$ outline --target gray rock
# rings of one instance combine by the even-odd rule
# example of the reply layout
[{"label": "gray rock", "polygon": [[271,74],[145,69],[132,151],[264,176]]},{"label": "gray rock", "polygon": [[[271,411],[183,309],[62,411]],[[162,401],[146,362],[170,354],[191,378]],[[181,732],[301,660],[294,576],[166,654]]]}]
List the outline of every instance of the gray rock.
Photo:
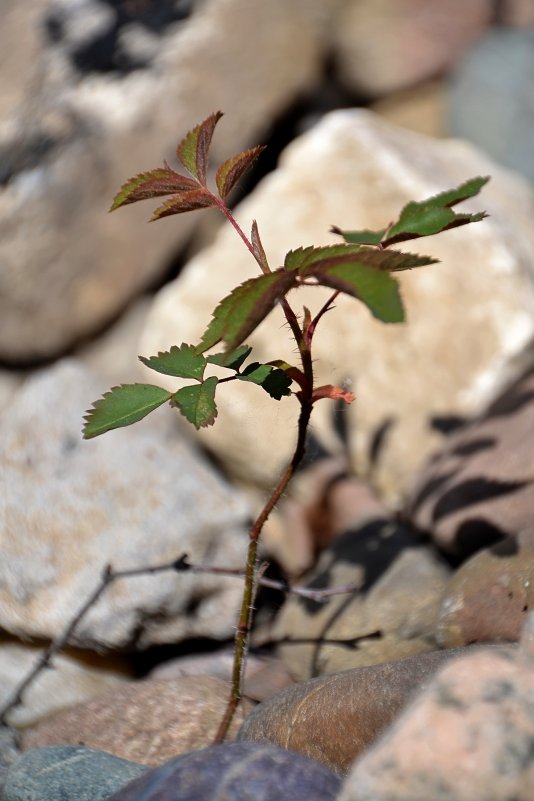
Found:
[{"label": "gray rock", "polygon": [[122,787],[147,771],[146,767],[105,753],[80,746],[59,745],[46,747],[30,751],[18,759],[8,771],[2,801],[92,801],[103,801]]},{"label": "gray rock", "polygon": [[7,772],[10,767],[20,755],[17,737],[14,730],[4,725],[0,725],[0,798],[3,789]]},{"label": "gray rock", "polygon": [[[247,540],[245,524],[249,513],[245,501],[210,468],[187,442],[174,412],[168,409],[142,423],[87,442],[81,439],[82,414],[108,387],[74,361],[65,361],[30,378],[0,421],[0,457],[3,464],[0,527],[3,560],[0,566],[0,626],[17,635],[45,639],[57,637],[98,583],[105,564],[121,569],[171,562],[186,551],[193,562],[227,565],[241,564]],[[241,582],[219,576],[169,572],[154,576],[143,576],[115,582],[80,624],[71,644],[112,648],[174,642],[184,637],[207,636],[217,639],[231,637],[241,593]]]},{"label": "gray rock", "polygon": [[212,801],[334,801],[341,782],[335,775],[322,765],[292,752],[285,751],[269,744],[236,743],[227,745],[215,746],[180,757],[136,780],[113,796],[108,801],[196,801],[200,799]]},{"label": "gray rock", "polygon": [[518,172],[534,181],[534,150],[532,146],[532,132],[534,125],[534,108],[532,102],[534,91],[534,32],[533,28],[517,29],[495,29],[471,48],[452,73],[450,92],[446,110],[449,130],[452,135],[470,140],[501,164]]}]

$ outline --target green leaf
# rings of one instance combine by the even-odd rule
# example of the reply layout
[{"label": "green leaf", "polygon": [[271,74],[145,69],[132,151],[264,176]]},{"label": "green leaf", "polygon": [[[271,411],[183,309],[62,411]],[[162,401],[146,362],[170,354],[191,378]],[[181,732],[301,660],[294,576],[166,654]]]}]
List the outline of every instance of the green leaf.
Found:
[{"label": "green leaf", "polygon": [[387,229],[383,229],[376,231],[368,230],[368,229],[352,231],[346,231],[342,230],[336,226],[331,226],[330,232],[336,234],[341,235],[347,243],[365,245],[379,245]]},{"label": "green leaf", "polygon": [[290,387],[292,380],[284,370],[275,368],[266,364],[261,364],[256,362],[249,365],[243,373],[239,376],[239,380],[251,382],[259,385],[272,397],[278,400],[283,396],[291,395]]},{"label": "green leaf", "polygon": [[128,384],[113,388],[93,404],[93,408],[86,413],[83,434],[85,439],[95,437],[107,431],[132,424],[140,420],[171,398],[172,394],[160,387],[147,384]]},{"label": "green leaf", "polygon": [[233,350],[245,340],[265,318],[278,302],[297,283],[297,275],[280,270],[248,280],[237,287],[219,303],[197,349],[201,354],[222,340],[226,343],[228,350]]},{"label": "green leaf", "polygon": [[393,250],[385,250],[361,246],[353,253],[346,251],[337,256],[332,256],[318,260],[303,268],[299,269],[299,274],[304,277],[314,275],[324,267],[347,263],[363,265],[385,272],[390,272],[406,270],[437,263],[437,259],[428,256]]},{"label": "green leaf", "polygon": [[346,256],[355,254],[361,249],[358,245],[338,244],[320,247],[311,246],[290,251],[286,255],[284,263],[284,269],[288,271],[303,270],[315,263],[324,261],[325,259],[334,258],[340,256]]},{"label": "green leaf", "polygon": [[207,362],[237,371],[248,357],[253,349],[247,345],[243,345],[228,353],[224,352],[212,355],[206,358]]},{"label": "green leaf", "polygon": [[220,196],[223,200],[227,197],[237,182],[251,166],[265,148],[265,146],[257,146],[240,153],[232,157],[221,164],[216,173],[216,183]]},{"label": "green leaf", "polygon": [[321,285],[330,287],[355,297],[362,301],[376,318],[387,323],[396,323],[404,321],[404,311],[397,283],[388,272],[379,270],[362,263],[343,261],[339,263],[328,263],[321,265],[315,265],[307,270],[306,274],[314,275]]},{"label": "green leaf", "polygon": [[128,180],[121,188],[114,198],[110,212],[122,206],[141,200],[198,189],[198,183],[190,178],[181,175],[168,167],[164,167],[142,173]]},{"label": "green leaf", "polygon": [[217,417],[217,408],[215,402],[215,392],[218,381],[217,377],[210,377],[200,384],[183,387],[172,396],[172,402],[186,418],[190,422],[198,429],[212,425]]},{"label": "green leaf", "polygon": [[408,203],[402,210],[398,220],[389,227],[382,242],[384,248],[393,243],[424,236],[429,236],[462,225],[482,220],[487,216],[485,212],[473,214],[458,214],[452,210],[452,206],[477,194],[488,181],[490,177],[478,177],[469,180],[455,189],[449,190],[422,201]]},{"label": "green leaf", "polygon": [[177,148],[177,157],[186,169],[199,180],[202,185],[206,186],[206,179],[209,150],[215,127],[222,116],[222,112],[219,111],[211,115],[189,132],[179,144]]},{"label": "green leaf", "polygon": [[194,346],[183,343],[180,347],[176,346],[172,346],[170,350],[165,352],[159,352],[157,356],[147,358],[139,356],[140,361],[150,368],[160,373],[173,376],[187,378],[193,378],[201,382],[206,364],[206,360],[202,355],[197,353]]},{"label": "green leaf", "polygon": [[208,190],[202,189],[196,189],[175,195],[155,210],[150,220],[151,222],[169,216],[212,206],[216,205],[215,199]]}]

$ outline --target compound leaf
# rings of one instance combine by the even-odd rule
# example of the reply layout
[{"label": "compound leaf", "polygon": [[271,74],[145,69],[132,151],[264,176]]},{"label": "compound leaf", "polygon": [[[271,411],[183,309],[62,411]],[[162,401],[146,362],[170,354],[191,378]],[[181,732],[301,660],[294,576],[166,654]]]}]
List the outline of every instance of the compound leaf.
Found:
[{"label": "compound leaf", "polygon": [[122,206],[142,200],[187,191],[198,188],[197,182],[190,178],[181,175],[168,167],[162,167],[139,174],[125,182],[115,197],[109,211],[112,211]]},{"label": "compound leaf", "polygon": [[240,380],[256,383],[260,386],[272,397],[279,400],[283,397],[291,394],[290,388],[292,380],[284,370],[275,368],[267,364],[261,364],[256,362],[249,365],[243,373],[239,377]]},{"label": "compound leaf", "polygon": [[279,270],[246,281],[237,287],[219,303],[197,349],[201,354],[223,339],[229,351],[237,348],[265,318],[283,296],[296,284],[297,275]]},{"label": "compound leaf", "polygon": [[206,179],[209,150],[215,127],[222,116],[222,112],[219,111],[211,115],[189,132],[179,144],[177,148],[177,157],[186,169],[199,180],[202,185],[206,186]]},{"label": "compound leaf", "polygon": [[221,164],[217,170],[216,175],[216,183],[220,196],[223,200],[227,197],[237,182],[251,166],[265,148],[265,146],[257,146],[240,153],[232,157]]},{"label": "compound leaf", "polygon": [[160,387],[147,384],[129,384],[118,386],[113,388],[93,404],[93,408],[86,413],[83,434],[85,439],[95,437],[107,431],[132,424],[140,420],[167,401],[171,399],[173,394]]},{"label": "compound leaf", "polygon": [[177,194],[164,203],[155,210],[150,220],[151,222],[169,216],[208,207],[215,205],[216,201],[208,190],[197,188],[197,189]]},{"label": "compound leaf", "polygon": [[176,406],[185,417],[190,422],[198,429],[212,425],[217,417],[217,408],[215,402],[215,392],[218,381],[217,377],[209,377],[203,383],[184,387],[179,390],[172,395],[172,404]]},{"label": "compound leaf", "polygon": [[485,212],[473,214],[458,214],[452,210],[452,206],[477,194],[490,178],[486,176],[471,179],[454,189],[446,191],[422,201],[408,203],[402,210],[398,220],[389,227],[382,242],[384,247],[394,243],[409,239],[432,235],[465,224],[482,220],[487,216]]},{"label": "compound leaf", "polygon": [[306,274],[315,276],[320,284],[330,287],[357,298],[363,302],[377,319],[387,323],[396,323],[404,321],[404,311],[397,282],[389,273],[356,261],[343,261],[336,263],[326,263],[315,265],[307,269]]},{"label": "compound leaf", "polygon": [[197,353],[194,346],[183,343],[180,347],[176,346],[172,346],[169,351],[163,352],[159,352],[157,356],[147,358],[139,356],[140,361],[150,368],[160,373],[173,376],[187,378],[193,378],[201,382],[204,371],[206,364],[206,360],[202,355]]}]

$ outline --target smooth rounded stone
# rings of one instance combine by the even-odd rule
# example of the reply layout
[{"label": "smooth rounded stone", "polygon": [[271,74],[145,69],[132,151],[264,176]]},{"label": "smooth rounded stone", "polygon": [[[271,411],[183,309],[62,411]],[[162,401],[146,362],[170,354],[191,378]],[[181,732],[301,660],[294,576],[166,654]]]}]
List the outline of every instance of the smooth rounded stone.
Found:
[{"label": "smooth rounded stone", "polygon": [[279,642],[278,651],[292,675],[299,680],[347,669],[391,661],[436,649],[435,626],[437,611],[450,571],[432,549],[424,546],[407,530],[385,519],[378,519],[338,537],[322,554],[315,570],[300,584],[314,588],[331,588],[350,583],[356,584],[356,590],[348,594],[333,595],[325,604],[294,595],[286,601],[274,623],[271,637]]},{"label": "smooth rounded stone", "polygon": [[147,771],[146,766],[136,764],[109,754],[81,746],[67,745],[59,745],[36,749],[21,756],[9,770],[6,779],[2,801],[96,801],[105,801],[109,796]]},{"label": "smooth rounded stone", "polygon": [[529,27],[534,25],[534,3],[530,0],[505,0],[500,6],[500,19],[503,24]]},{"label": "smooth rounded stone", "polygon": [[394,662],[349,670],[298,683],[257,706],[246,718],[238,734],[238,741],[268,741],[278,746],[301,753],[324,764],[338,774],[345,774],[358,754],[374,742],[386,727],[392,723],[414,695],[424,689],[433,675],[447,661],[464,653],[467,649],[449,649],[421,654]]},{"label": "smooth rounded stone", "polygon": [[477,39],[490,23],[493,10],[491,0],[471,0],[467,4],[459,0],[442,0],[438,3],[421,0],[358,0],[358,2],[343,2],[333,24],[334,39],[336,48],[336,63],[343,81],[355,91],[373,96],[391,93],[434,76],[452,65],[471,42]]},{"label": "smooth rounded stone", "polygon": [[[69,709],[20,734],[22,750],[60,743],[77,743],[113,754],[119,757],[152,766],[159,765],[177,754],[204,747],[213,741],[224,714],[230,691],[229,684],[213,677],[199,675],[170,680],[146,680],[132,683],[101,695],[88,702]],[[245,700],[236,714],[229,736],[235,736],[246,714],[254,706]]]},{"label": "smooth rounded stone", "polygon": [[532,368],[505,391],[478,417],[449,436],[442,447],[420,471],[408,495],[405,512],[416,527],[429,533],[440,548],[461,557],[465,557],[506,537],[514,537],[533,525],[534,488],[534,369]]},{"label": "smooth rounded stone", "polygon": [[438,615],[437,636],[439,643],[444,647],[453,647],[478,642],[518,641],[529,610],[534,607],[534,528],[520,534],[516,541],[507,540],[488,549],[481,550],[459,567],[447,585]]},{"label": "smooth rounded stone", "polygon": [[532,614],[527,621],[520,647],[516,649],[506,647],[473,651],[445,666],[407,707],[394,724],[384,732],[381,738],[357,759],[342,788],[338,801],[428,801],[433,798],[454,801],[509,801],[513,799],[532,801],[534,785],[534,762],[532,758],[532,744],[534,740],[534,621]]},{"label": "smooth rounded stone", "polygon": [[200,801],[294,801],[334,801],[340,786],[338,777],[321,765],[300,755],[283,750],[266,743],[236,743],[216,746],[182,756],[136,780],[111,797],[108,801]]},{"label": "smooth rounded stone", "polygon": [[[399,503],[426,458],[444,439],[429,423],[435,416],[477,414],[510,377],[516,359],[534,335],[534,192],[527,182],[501,169],[466,143],[432,139],[395,127],[364,109],[331,112],[284,151],[276,168],[234,212],[246,232],[255,218],[272,267],[282,264],[286,251],[300,246],[333,244],[340,240],[328,232],[333,222],[343,228],[379,228],[397,216],[405,203],[456,186],[475,175],[492,175],[481,196],[463,206],[470,211],[485,209],[491,217],[423,241],[419,250],[441,260],[442,264],[398,274],[407,314],[407,325],[384,325],[374,319],[362,305],[346,295],[336,299],[336,309],[322,321],[314,341],[314,368],[318,384],[357,381],[358,400],[344,411],[352,466],[357,475],[369,475],[370,447],[375,432],[389,420],[392,425],[373,478],[382,498]],[[273,486],[292,455],[298,405],[292,397],[276,403],[254,385],[236,382],[218,397],[219,416],[215,427],[197,435],[233,476],[266,488]],[[212,245],[193,258],[176,279],[156,294],[140,344],[140,353],[149,356],[183,341],[197,343],[217,303],[236,285],[256,274],[250,254],[229,226],[221,229]],[[282,358],[293,364],[296,355],[281,310],[276,307],[249,340],[258,361]],[[314,408],[313,431],[321,443],[332,439],[332,404],[325,403]],[[297,308],[319,309],[329,295],[326,290],[306,286],[295,294]],[[166,387],[176,387],[171,378],[160,376]],[[258,437],[258,420],[265,435]]]},{"label": "smooth rounded stone", "polygon": [[446,112],[449,134],[469,140],[486,152],[500,164],[521,174],[532,181],[534,177],[534,158],[532,144],[532,130],[534,123],[534,110],[531,103],[534,72],[534,29],[530,27],[517,29],[501,27],[495,28],[473,45],[452,73]]},{"label": "smooth rounded stone", "polygon": [[[133,677],[131,668],[126,658],[111,654],[103,655],[69,648],[67,652],[56,654],[53,659],[53,670],[41,670],[24,692],[21,702],[8,713],[7,720],[11,726],[25,727],[34,725],[41,720],[62,710],[85,701],[112,688],[118,688]],[[25,642],[0,638],[0,708],[10,700],[23,679],[28,675],[43,656],[45,648]]]},{"label": "smooth rounded stone", "polygon": [[[138,424],[86,442],[81,439],[82,415],[110,386],[74,360],[65,360],[30,377],[0,419],[0,453],[3,487],[0,526],[0,627],[23,638],[56,639],[99,584],[104,567],[109,564],[116,570],[170,563],[186,552],[193,563],[203,560],[218,566],[241,564],[246,549],[249,508],[242,495],[223,480],[192,445],[177,422],[176,413],[167,408]],[[240,581],[222,576],[171,571],[114,581],[77,627],[68,643],[91,649],[141,648],[191,637],[211,637],[217,640],[232,637],[242,592]]]},{"label": "smooth rounded stone", "polygon": [[14,729],[12,729],[7,726],[0,724],[0,796],[1,798],[7,772],[10,767],[20,755],[18,739]]},{"label": "smooth rounded stone", "polygon": [[[165,26],[158,32],[157,45],[123,26],[108,64],[99,64],[99,53],[111,44],[105,38],[110,15],[140,12],[147,14],[164,4],[163,14],[173,3],[55,2],[56,16],[44,0],[28,4],[9,1],[7,23],[2,13],[1,52],[9,56],[0,81],[0,105],[10,114],[0,132],[0,150],[5,180],[0,192],[2,282],[0,296],[0,359],[16,362],[50,358],[95,332],[121,312],[136,295],[162,278],[177,251],[189,240],[200,216],[183,215],[157,231],[145,224],[151,212],[144,203],[125,213],[106,215],[112,198],[126,179],[174,157],[177,140],[209,114],[221,107],[227,115],[213,142],[214,164],[255,143],[297,96],[309,90],[322,70],[327,24],[338,3],[334,0],[270,0],[204,0],[187,19]],[[147,44],[154,57],[144,69],[124,70],[125,63],[148,57]]]}]

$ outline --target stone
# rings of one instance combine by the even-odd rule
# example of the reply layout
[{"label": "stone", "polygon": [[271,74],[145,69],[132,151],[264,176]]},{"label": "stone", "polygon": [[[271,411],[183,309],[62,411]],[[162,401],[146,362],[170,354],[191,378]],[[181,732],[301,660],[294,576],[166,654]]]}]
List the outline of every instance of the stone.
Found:
[{"label": "stone", "polygon": [[147,768],[111,755],[77,745],[60,745],[36,749],[21,756],[8,772],[2,801],[56,801],[60,799],[72,799],[78,801],[106,801],[110,795],[146,772]]},{"label": "stone", "polygon": [[[205,747],[213,741],[224,713],[230,690],[230,684],[210,676],[197,675],[170,680],[145,680],[131,683],[102,694],[83,704],[78,705],[42,722],[32,729],[22,731],[21,746],[24,751],[60,743],[79,744],[109,753],[117,757],[150,766],[160,765],[178,754]],[[252,709],[251,702],[243,702],[237,713],[228,736],[235,737],[246,713]]]},{"label": "stone", "polygon": [[[230,683],[232,675],[234,659],[233,648],[228,648],[214,653],[183,656],[160,663],[149,674],[149,679],[166,680],[173,679],[184,676],[212,676]],[[244,696],[255,701],[262,701],[294,682],[281,660],[274,656],[268,655],[256,655],[249,652],[247,656],[243,690]]]},{"label": "stone", "polygon": [[437,638],[442,647],[453,647],[478,642],[518,641],[528,612],[534,607],[534,528],[520,534],[517,542],[509,539],[497,544],[489,549],[483,549],[461,565],[449,581],[444,593],[437,619]]},{"label": "stone", "polygon": [[[246,524],[249,513],[244,500],[196,453],[177,424],[178,417],[167,409],[136,426],[116,431],[85,443],[80,434],[83,412],[109,387],[74,360],[65,360],[30,377],[0,420],[0,459],[3,465],[1,505],[0,626],[21,637],[56,638],[98,586],[104,567],[110,563],[115,570],[171,563],[186,552],[193,562],[206,561],[215,566],[241,565],[247,542]],[[170,571],[115,581],[81,621],[68,642],[87,648],[140,648],[192,637],[212,637],[218,640],[232,636],[241,595],[241,583],[230,577]]]},{"label": "stone", "polygon": [[534,739],[534,666],[531,634],[534,627],[530,620],[529,644],[522,645],[517,653],[493,650],[470,653],[447,664],[406,708],[397,720],[380,739],[357,759],[339,794],[339,801],[425,801],[438,798],[462,801],[523,799],[530,801],[534,784],[534,764],[532,758],[532,743]]},{"label": "stone", "polygon": [[449,660],[466,652],[466,649],[449,649],[420,654],[393,662],[348,670],[298,683],[258,705],[246,718],[238,734],[238,741],[266,741],[316,760],[324,764],[337,774],[345,775],[358,754],[370,746],[397,717],[413,696],[424,689],[438,669]]},{"label": "stone", "polygon": [[294,678],[300,680],[348,669],[390,661],[436,649],[435,626],[438,607],[449,573],[449,568],[429,549],[420,545],[411,533],[389,521],[377,519],[339,537],[322,554],[314,571],[301,582],[304,586],[315,588],[331,588],[353,582],[356,589],[348,594],[332,595],[325,604],[298,596],[291,596],[283,606],[273,625],[271,638],[279,642],[278,651]]},{"label": "stone", "polygon": [[200,799],[212,799],[216,801],[249,801],[256,799],[263,801],[334,801],[339,788],[339,779],[323,766],[300,755],[288,752],[265,743],[234,743],[216,746],[179,757],[135,780],[111,797],[107,801],[196,801]]},{"label": "stone", "polygon": [[500,7],[500,20],[502,24],[529,27],[534,25],[534,3],[530,0],[504,0]]},{"label": "stone", "polygon": [[391,93],[433,77],[453,65],[466,48],[482,34],[491,21],[493,10],[490,0],[473,0],[467,5],[458,0],[445,0],[439,3],[429,3],[422,0],[363,0],[343,3],[335,20],[333,34],[340,77],[354,91],[370,96]]},{"label": "stone", "polygon": [[[255,218],[272,268],[282,264],[285,252],[297,246],[338,242],[328,231],[333,222],[343,228],[378,228],[396,217],[405,203],[457,185],[476,174],[493,176],[481,197],[464,208],[488,210],[490,218],[425,241],[420,250],[442,260],[442,264],[398,274],[409,320],[406,325],[382,325],[349,296],[338,297],[335,310],[323,321],[313,342],[317,383],[357,382],[358,401],[344,412],[351,448],[351,463],[357,474],[369,474],[369,445],[380,426],[391,420],[390,434],[373,477],[381,495],[397,504],[426,457],[443,439],[429,424],[435,415],[465,415],[477,412],[500,390],[534,332],[533,232],[534,192],[526,183],[507,174],[465,143],[432,140],[392,126],[365,110],[345,110],[326,115],[319,124],[288,146],[277,167],[234,212],[246,232]],[[220,393],[218,425],[200,438],[232,475],[270,488],[291,456],[298,406],[290,397],[275,403],[256,387],[241,381]],[[180,276],[157,294],[139,347],[146,357],[182,341],[197,343],[217,303],[237,284],[254,275],[254,262],[230,226],[221,230],[213,245],[187,263]],[[259,362],[281,357],[293,364],[296,355],[280,310],[276,308],[249,341]],[[314,409],[313,432],[322,442],[331,432],[330,405],[325,402]],[[317,311],[328,296],[322,289],[299,289],[296,310],[304,304]],[[258,424],[267,435],[258,438]]]},{"label": "stone", "polygon": [[[34,56],[30,90],[19,105],[10,100],[11,115],[0,131],[0,151],[4,167],[0,197],[2,279],[0,289],[0,360],[28,363],[58,355],[112,320],[133,298],[163,276],[170,261],[187,242],[199,216],[185,215],[159,227],[157,232],[144,224],[152,212],[143,204],[123,214],[106,215],[112,198],[126,179],[174,157],[176,143],[193,126],[220,107],[228,114],[213,144],[213,161],[220,161],[257,141],[296,97],[310,89],[322,66],[326,24],[338,0],[297,0],[289,5],[283,0],[274,0],[267,6],[260,0],[209,0],[195,5],[190,16],[186,4],[105,3],[94,0],[62,0],[48,8],[39,1],[36,14],[10,1],[8,34],[24,29],[27,20],[42,31],[40,46],[28,49]],[[7,74],[8,81],[21,60],[18,51]]]},{"label": "stone", "polygon": [[[81,651],[77,649],[68,649],[68,651],[55,655],[52,661],[53,668],[42,670],[23,693],[21,702],[6,715],[11,726],[22,727],[31,726],[45,718],[71,706],[85,701],[107,690],[116,690],[131,678],[131,672],[126,659],[115,655],[103,655]],[[10,701],[20,684],[43,656],[44,647],[3,637],[0,643],[0,708]]]},{"label": "stone", "polygon": [[451,135],[469,140],[505,167],[518,172],[530,180],[534,181],[534,160],[531,143],[531,133],[534,122],[534,113],[531,106],[532,86],[534,71],[534,31],[532,27],[518,28],[494,28],[470,49],[452,72],[446,108],[447,128]]},{"label": "stone", "polygon": [[445,78],[440,80],[431,80],[405,90],[395,92],[376,101],[370,105],[372,111],[391,123],[428,136],[437,137],[445,137],[447,132],[445,122],[445,108],[447,85]]},{"label": "stone", "polygon": [[14,730],[4,725],[0,725],[0,796],[3,792],[6,775],[9,768],[20,755],[20,751],[16,734]]},{"label": "stone", "polygon": [[534,502],[534,372],[532,368],[504,392],[481,414],[450,435],[416,477],[406,499],[406,513],[417,528],[430,534],[439,547],[459,557],[465,557],[506,537],[516,538],[520,532],[531,527]]}]

